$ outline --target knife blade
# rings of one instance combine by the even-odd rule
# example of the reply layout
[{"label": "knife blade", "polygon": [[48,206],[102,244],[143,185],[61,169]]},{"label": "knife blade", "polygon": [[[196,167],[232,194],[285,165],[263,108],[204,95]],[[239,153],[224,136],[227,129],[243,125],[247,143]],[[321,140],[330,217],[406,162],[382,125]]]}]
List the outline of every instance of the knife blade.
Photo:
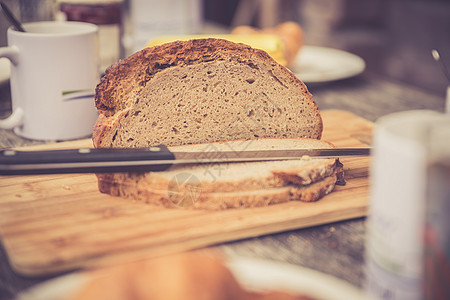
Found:
[{"label": "knife blade", "polygon": [[4,150],[0,151],[0,175],[24,175],[47,174],[82,173],[134,172],[163,171],[176,164],[206,164],[288,160],[294,160],[306,156],[317,158],[334,158],[346,156],[370,156],[370,148],[348,148],[314,149],[269,150],[247,151],[214,151],[192,152],[171,152],[164,144],[155,147],[126,149],[120,148],[99,148],[95,149],[87,148],[59,150],[30,151]]}]

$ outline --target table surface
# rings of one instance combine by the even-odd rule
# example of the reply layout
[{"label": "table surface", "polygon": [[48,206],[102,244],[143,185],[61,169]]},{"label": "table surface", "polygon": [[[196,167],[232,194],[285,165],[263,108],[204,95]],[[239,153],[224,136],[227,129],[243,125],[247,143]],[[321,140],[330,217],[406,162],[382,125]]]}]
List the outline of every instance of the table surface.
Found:
[{"label": "table surface", "polygon": [[[229,256],[238,256],[262,258],[275,261],[285,262],[317,270],[334,276],[361,288],[365,283],[364,268],[364,250],[366,218],[352,220],[253,238],[221,244],[214,246]],[[391,81],[366,72],[357,77],[329,83],[307,85],[320,109],[337,109],[346,110],[372,121],[386,114],[399,111],[417,109],[429,109],[444,112],[444,94],[438,95],[398,82]],[[43,281],[55,277],[23,277],[12,270],[2,245],[0,243],[0,299],[9,299],[15,296],[19,292]],[[45,142],[24,139],[17,136],[10,130],[0,130],[0,148],[33,145]],[[6,117],[10,112],[10,105],[9,82],[0,85],[0,118]]]}]

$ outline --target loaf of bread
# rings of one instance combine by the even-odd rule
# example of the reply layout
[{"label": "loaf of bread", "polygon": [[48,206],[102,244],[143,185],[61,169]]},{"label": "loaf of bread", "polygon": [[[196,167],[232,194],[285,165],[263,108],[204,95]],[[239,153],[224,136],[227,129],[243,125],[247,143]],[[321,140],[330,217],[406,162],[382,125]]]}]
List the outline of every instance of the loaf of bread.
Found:
[{"label": "loaf of bread", "polygon": [[[164,144],[174,151],[197,151],[210,155],[213,149],[234,151],[306,148],[329,148],[333,145],[320,140],[323,127],[319,110],[306,86],[287,69],[272,59],[266,52],[241,44],[219,39],[201,39],[186,41],[178,41],[144,49],[110,67],[96,89],[95,101],[100,114],[94,129],[93,140],[95,147],[118,148],[146,147]],[[261,206],[293,200],[314,201],[332,191],[338,177],[342,176],[342,167],[336,159],[299,159],[297,160],[270,162],[215,164],[194,166],[177,166],[166,172],[98,174],[100,192],[141,200],[145,202],[170,207],[189,206],[195,208],[219,209]]]},{"label": "loaf of bread", "polygon": [[322,131],[322,122],[319,110],[307,88],[295,75],[274,60],[265,52],[245,45],[219,39],[198,39],[200,40],[179,41],[144,49],[108,68],[104,76],[96,88],[95,101],[100,114],[94,129],[93,139],[95,147],[145,147],[163,144],[170,146],[213,142],[239,139],[270,138],[309,138],[320,139]]},{"label": "loaf of bread", "polygon": [[[336,158],[321,159],[304,157],[294,160],[238,163],[215,163],[191,165],[175,165],[170,170],[162,172],[136,173],[124,173],[98,174],[100,191],[113,195],[125,197],[167,207],[187,207],[209,209],[220,209],[250,207],[258,207],[290,201],[315,201],[332,191],[337,181],[342,174],[342,166]],[[269,150],[316,149],[332,148],[334,146],[326,141],[311,139],[259,139],[247,141],[241,140],[169,147],[172,152],[199,152],[204,159],[216,157],[217,151],[233,151],[238,153],[242,151]]]}]

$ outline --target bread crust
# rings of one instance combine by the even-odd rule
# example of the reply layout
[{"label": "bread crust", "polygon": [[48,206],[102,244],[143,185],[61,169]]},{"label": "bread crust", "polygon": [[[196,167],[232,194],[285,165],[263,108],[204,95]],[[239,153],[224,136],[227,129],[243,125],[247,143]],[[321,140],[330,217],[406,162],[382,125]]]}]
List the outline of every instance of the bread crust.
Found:
[{"label": "bread crust", "polygon": [[311,184],[302,186],[292,185],[255,190],[230,192],[207,192],[201,191],[197,194],[192,194],[188,191],[184,190],[179,192],[169,191],[166,189],[157,189],[137,186],[133,187],[124,185],[116,185],[114,191],[115,195],[162,207],[171,208],[199,209],[210,210],[222,210],[234,208],[249,208],[260,207],[292,201],[313,202],[317,201],[324,196],[330,193],[335,188],[337,176],[342,172],[342,169],[337,169],[329,176]]},{"label": "bread crust", "polygon": [[[161,144],[172,146],[228,141],[237,139],[250,140],[257,138],[280,138],[284,140],[306,137],[316,141],[321,138],[323,125],[319,110],[307,88],[294,74],[278,63],[265,52],[248,46],[219,39],[200,39],[187,41],[178,41],[142,50],[108,68],[104,76],[96,88],[95,103],[100,114],[93,130],[93,147],[146,147]],[[306,201],[315,201],[330,189],[330,185],[306,193],[292,192],[287,189],[268,192],[265,196],[257,195],[253,191],[285,186],[289,184],[307,185],[331,176],[335,173],[335,165],[331,162],[305,174],[281,172],[253,180],[246,180],[245,184],[226,180],[222,183],[205,183],[203,194],[218,201],[208,202],[220,207],[252,207],[287,201],[294,195],[304,195]],[[138,199],[145,199],[167,207],[173,206],[173,201],[167,197],[168,179],[143,173],[115,173],[111,174],[98,174],[99,191],[115,196],[123,196]],[[234,191],[246,192],[238,199],[231,197]],[[162,196],[154,192],[155,187],[166,190]]]},{"label": "bread crust", "polygon": [[[203,176],[210,166],[197,165],[173,167],[170,171],[142,173],[122,173],[98,174],[100,190],[114,196],[120,196],[167,208],[187,208],[216,210],[234,208],[260,207],[284,202],[293,201],[313,202],[318,200],[332,191],[337,183],[342,183],[343,177],[343,166],[338,159],[318,159],[307,158],[298,160],[286,161],[241,163],[230,164],[228,173],[233,174],[232,178],[226,175],[226,164],[221,164],[222,174],[218,173],[216,177]],[[218,150],[234,149],[234,151],[243,151],[237,146],[241,146],[248,150],[276,150],[302,148],[335,148],[330,142],[307,139],[261,139],[250,141],[239,140],[208,144]],[[201,153],[210,147],[206,144],[170,147],[170,151],[196,151]],[[261,166],[268,171],[261,173]],[[247,175],[237,175],[247,171]]]},{"label": "bread crust", "polygon": [[[117,91],[122,88],[118,83],[130,80],[130,76],[137,83],[133,86],[128,87],[130,92],[140,92],[156,73],[168,68],[175,66],[189,65],[216,60],[226,60],[232,58],[239,62],[248,63],[255,58],[259,58],[272,61],[277,64],[266,52],[240,43],[235,43],[220,39],[208,38],[210,39],[197,39],[186,41],[177,41],[153,47],[145,48],[107,68],[104,76],[95,89],[95,103],[98,110],[107,115],[111,115],[118,111],[125,109],[129,104],[116,97]],[[303,92],[308,93],[306,86],[301,83]],[[292,74],[293,78],[301,82]]]},{"label": "bread crust", "polygon": [[[342,166],[337,159],[330,158],[324,159],[313,159],[305,157],[298,160],[284,161],[221,164],[189,165],[172,166],[169,170],[162,172],[153,172],[141,173],[137,172],[97,174],[99,190],[104,193],[116,196],[130,196],[131,198],[142,197],[147,189],[152,191],[159,190],[165,195],[176,192],[184,195],[192,193],[191,189],[195,189],[202,194],[244,192],[282,187],[289,185],[305,186],[330,176],[338,170],[342,170]],[[275,150],[309,148],[334,148],[334,145],[326,141],[310,139],[260,139],[248,141],[242,140],[169,147],[171,152],[195,152],[204,153],[205,158],[210,157],[214,151],[227,151],[238,152],[246,150]],[[186,176],[191,177],[188,175],[193,175],[188,181]],[[268,172],[261,172],[261,168]],[[243,176],[237,175],[243,172]],[[140,196],[133,196],[140,193]],[[231,172],[232,176],[228,176]]]},{"label": "bread crust", "polygon": [[[263,61],[277,68],[293,85],[309,106],[309,118],[314,119],[314,132],[310,137],[320,139],[323,126],[319,110],[307,88],[297,77],[284,67],[280,65],[265,52],[243,44],[235,43],[224,40],[211,38],[186,41],[178,41],[149,48],[145,48],[109,67],[95,90],[95,104],[100,114],[93,130],[93,143],[95,147],[113,147],[104,140],[112,129],[133,106],[145,90],[156,74],[174,67],[187,66],[220,61],[228,61],[256,68],[255,61]],[[147,99],[151,105],[153,99]]]}]

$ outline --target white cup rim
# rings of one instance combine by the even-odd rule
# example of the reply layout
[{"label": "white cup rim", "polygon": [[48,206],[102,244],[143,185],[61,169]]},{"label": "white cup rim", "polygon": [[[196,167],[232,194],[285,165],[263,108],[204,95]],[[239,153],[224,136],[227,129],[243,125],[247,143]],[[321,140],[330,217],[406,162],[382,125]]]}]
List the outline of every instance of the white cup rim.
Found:
[{"label": "white cup rim", "polygon": [[[18,36],[29,37],[49,37],[74,36],[87,34],[94,33],[98,31],[97,25],[90,23],[85,22],[67,21],[42,21],[38,22],[34,22],[22,24],[26,32],[16,31],[12,26],[8,28],[8,33]],[[44,28],[50,29],[48,32],[40,32]]]},{"label": "white cup rim", "polygon": [[377,120],[376,125],[378,128],[382,129],[392,135],[402,139],[406,138],[415,140],[421,135],[421,131],[425,130],[427,124],[431,122],[437,122],[442,119],[443,114],[437,111],[427,110],[409,110],[389,114],[381,117]]}]

